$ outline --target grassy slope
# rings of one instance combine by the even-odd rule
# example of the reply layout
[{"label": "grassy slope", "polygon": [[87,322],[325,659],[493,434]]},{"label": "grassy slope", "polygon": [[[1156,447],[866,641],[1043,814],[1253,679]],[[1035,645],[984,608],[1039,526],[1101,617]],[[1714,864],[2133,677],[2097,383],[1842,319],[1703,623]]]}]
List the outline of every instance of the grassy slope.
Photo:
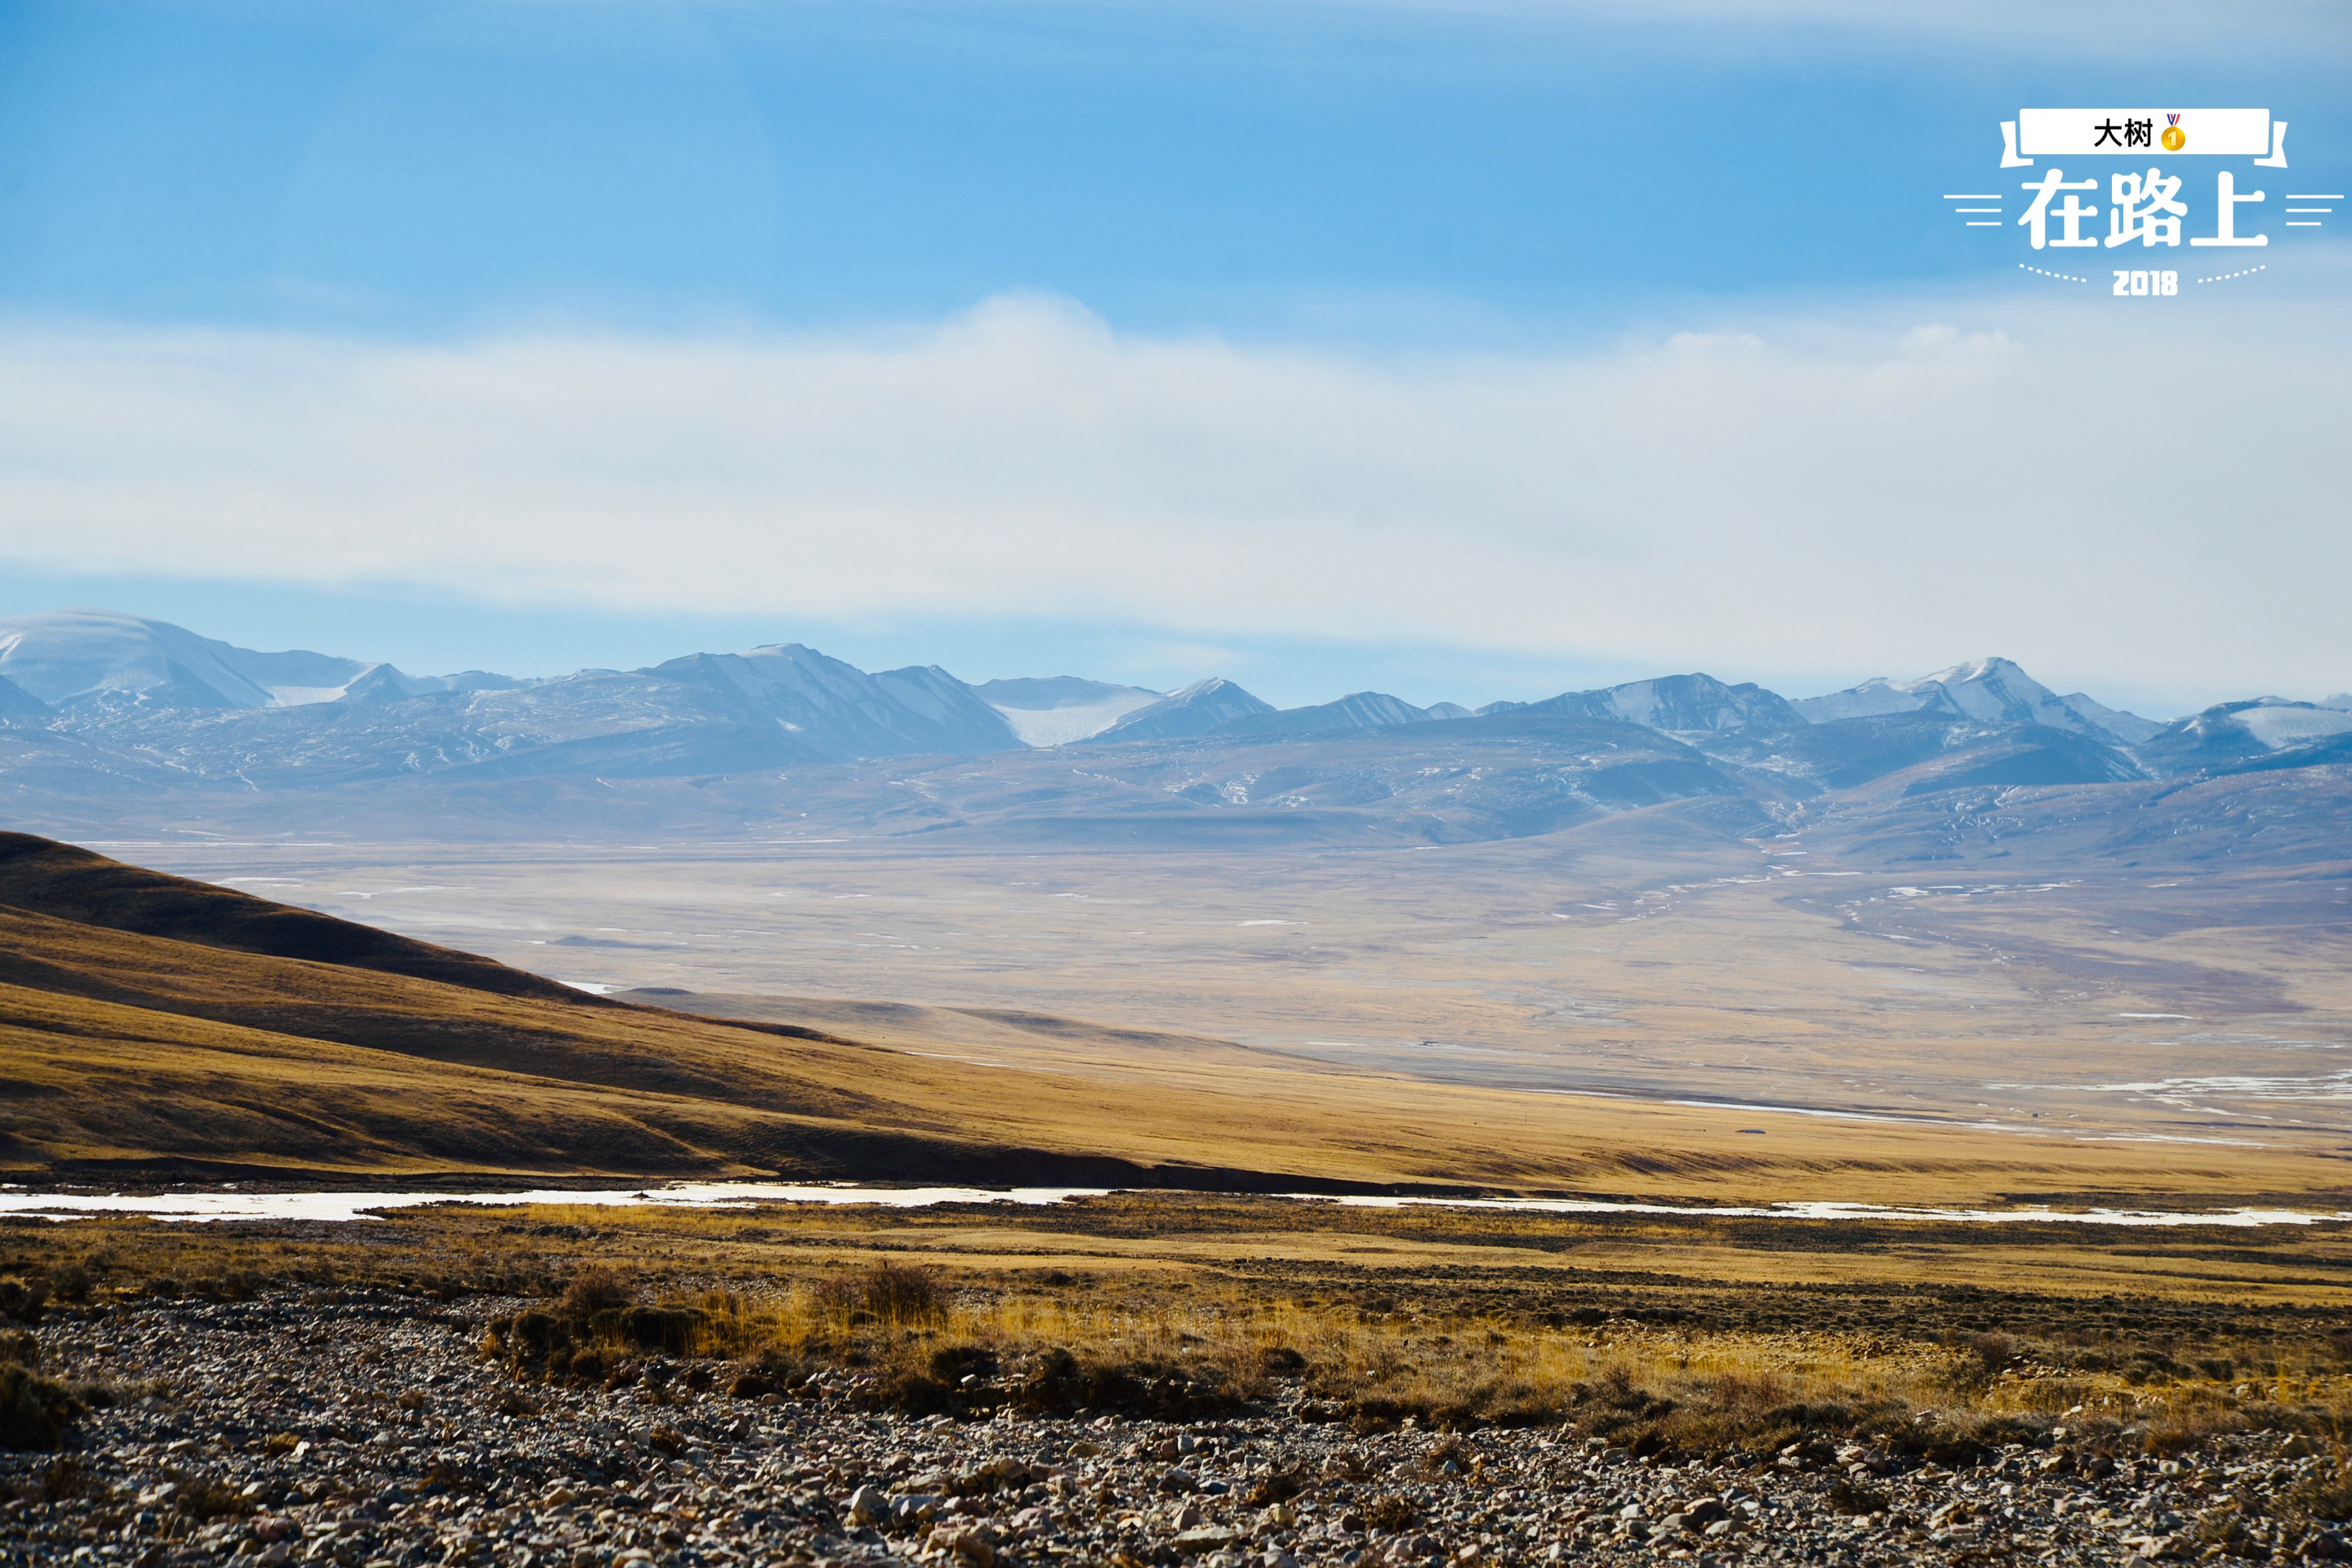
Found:
[{"label": "grassy slope", "polygon": [[313,1173],[753,1173],[1093,1183],[1137,1180],[1132,1162],[1361,1183],[1433,1181],[1633,1194],[1977,1201],[2020,1194],[2320,1194],[2342,1181],[2332,1163],[2260,1152],[2008,1138],[1966,1131],[1784,1120],[1762,1138],[1742,1133],[1732,1112],[1445,1087],[1322,1068],[1215,1042],[1051,1068],[971,1063],[904,1029],[857,1030],[865,1039],[603,1003],[482,960],[10,836],[0,847],[0,1167],[56,1173],[260,1167]]}]

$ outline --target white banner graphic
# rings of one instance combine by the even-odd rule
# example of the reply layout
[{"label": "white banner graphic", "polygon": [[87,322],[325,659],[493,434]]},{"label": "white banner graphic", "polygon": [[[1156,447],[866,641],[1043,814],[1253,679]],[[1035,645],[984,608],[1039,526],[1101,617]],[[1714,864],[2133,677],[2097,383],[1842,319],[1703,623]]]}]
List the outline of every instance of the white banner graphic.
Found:
[{"label": "white banner graphic", "polygon": [[2025,156],[2142,155],[2159,151],[2178,155],[2218,155],[2262,158],[2273,152],[2271,117],[2267,109],[2021,109],[2017,126],[2017,152]]}]

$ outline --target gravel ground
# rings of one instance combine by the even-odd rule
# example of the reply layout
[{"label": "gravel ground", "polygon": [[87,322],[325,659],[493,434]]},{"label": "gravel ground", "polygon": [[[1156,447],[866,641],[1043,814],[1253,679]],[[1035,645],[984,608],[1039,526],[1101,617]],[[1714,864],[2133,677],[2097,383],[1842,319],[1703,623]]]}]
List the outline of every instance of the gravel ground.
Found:
[{"label": "gravel ground", "polygon": [[67,1455],[0,1454],[0,1563],[253,1563],[595,1565],[931,1562],[970,1568],[1054,1560],[1235,1568],[1318,1563],[2131,1563],[2137,1559],[2332,1557],[2347,1550],[2334,1535],[2274,1523],[2270,1502],[2330,1463],[2274,1437],[2230,1438],[2184,1460],[2101,1462],[2058,1441],[1959,1470],[1894,1465],[1864,1445],[1789,1453],[1738,1467],[1644,1462],[1566,1430],[1353,1434],[1300,1401],[1192,1427],[1109,1417],[953,1422],[859,1411],[856,1376],[753,1401],[691,1388],[667,1366],[618,1391],[519,1385],[479,1352],[483,1321],[516,1302],[467,1302],[462,1310],[401,1296],[354,1293],[220,1304],[151,1300],[47,1319],[37,1332],[51,1373],[112,1384],[123,1400],[86,1418]]}]

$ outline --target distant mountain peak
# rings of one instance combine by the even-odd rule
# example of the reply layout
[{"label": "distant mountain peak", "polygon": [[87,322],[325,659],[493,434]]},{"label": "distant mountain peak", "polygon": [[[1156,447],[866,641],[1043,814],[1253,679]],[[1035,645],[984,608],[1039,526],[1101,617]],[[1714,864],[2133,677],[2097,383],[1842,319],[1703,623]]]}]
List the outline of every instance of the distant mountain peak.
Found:
[{"label": "distant mountain peak", "polygon": [[1877,677],[1844,690],[1793,702],[1793,710],[1812,723],[1916,711],[1939,712],[1985,722],[2036,724],[2077,733],[2112,744],[2137,744],[2158,733],[2165,726],[2137,715],[2106,708],[2080,692],[2063,698],[2031,676],[2017,662],[2000,656],[1986,656],[1959,663],[1931,675],[1905,682]]},{"label": "distant mountain peak", "polygon": [[[1568,693],[1525,706],[1525,710],[1633,723],[1665,732],[1709,732],[1759,726],[1787,728],[1801,722],[1799,713],[1783,699],[1754,683],[1730,685],[1703,672],[1637,680],[1604,689]],[[1520,710],[1497,704],[1484,712]]]},{"label": "distant mountain peak", "polygon": [[1295,709],[1247,714],[1227,721],[1214,733],[1230,736],[1325,733],[1340,731],[1373,729],[1430,721],[1439,716],[1387,693],[1364,691],[1353,693],[1330,702]]},{"label": "distant mountain peak", "polygon": [[1226,679],[1212,677],[1183,687],[1159,701],[1127,713],[1102,733],[1100,739],[1120,742],[1187,738],[1205,734],[1237,720],[1276,711],[1272,706]]},{"label": "distant mountain peak", "polygon": [[1907,684],[1915,687],[1930,683],[1948,685],[1990,679],[2013,679],[2038,686],[2016,661],[1999,656],[1985,656],[1963,661],[1946,669]]}]

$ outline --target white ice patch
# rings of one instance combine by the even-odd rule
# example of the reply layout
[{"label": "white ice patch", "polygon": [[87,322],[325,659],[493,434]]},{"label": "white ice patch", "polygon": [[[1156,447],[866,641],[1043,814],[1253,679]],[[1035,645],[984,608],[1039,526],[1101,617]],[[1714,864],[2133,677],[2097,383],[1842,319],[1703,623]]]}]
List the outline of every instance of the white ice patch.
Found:
[{"label": "white ice patch", "polygon": [[266,688],[277,706],[285,707],[310,705],[338,700],[345,695],[347,688],[343,686],[301,686],[278,685]]},{"label": "white ice patch", "polygon": [[1019,739],[1031,747],[1047,747],[1069,743],[1099,734],[1126,714],[1161,700],[1158,696],[1139,691],[1120,694],[1097,702],[1044,710],[996,708]]},{"label": "white ice patch", "polygon": [[[150,1195],[45,1194],[12,1187],[0,1189],[0,1214],[60,1221],[111,1214],[136,1214],[168,1221],[350,1221],[373,1218],[383,1211],[442,1204],[739,1208],[773,1203],[924,1207],[950,1204],[1005,1203],[1043,1207],[1076,1198],[1109,1195],[1116,1189],[1034,1187],[997,1190],[960,1187],[900,1188],[855,1185],[701,1183],[651,1188],[597,1190],[539,1189],[476,1194],[325,1192],[261,1193],[219,1190]],[[1755,1206],[1717,1206],[1540,1198],[1451,1198],[1373,1195],[1272,1194],[1276,1197],[1375,1208],[1424,1206],[1569,1214],[1644,1214],[1834,1221],[1906,1220],[1968,1224],[2067,1223],[2132,1226],[2303,1225],[2352,1219],[2352,1213],[2243,1208],[2211,1212],[2093,1209],[2071,1211],[2038,1207],[2000,1210],[1926,1208],[1837,1202],[1786,1203]]]},{"label": "white ice patch", "polygon": [[2279,707],[2264,706],[2239,710],[2235,717],[2266,748],[2275,751],[2352,731],[2352,713],[2327,708]]}]

